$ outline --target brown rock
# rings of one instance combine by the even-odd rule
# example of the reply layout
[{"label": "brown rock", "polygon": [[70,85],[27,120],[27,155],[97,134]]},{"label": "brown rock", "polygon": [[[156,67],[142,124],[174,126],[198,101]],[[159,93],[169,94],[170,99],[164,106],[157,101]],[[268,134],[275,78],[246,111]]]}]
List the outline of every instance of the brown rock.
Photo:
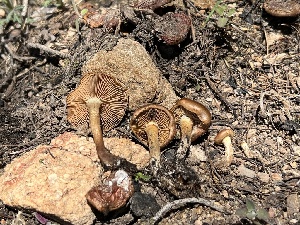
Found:
[{"label": "brown rock", "polygon": [[[106,51],[102,50],[95,54],[93,58],[88,61],[82,69],[83,75],[93,73],[103,73],[113,77],[122,83],[127,90],[127,93],[129,97],[129,110],[133,111],[143,105],[150,103],[160,103],[169,109],[178,98],[171,86],[161,75],[160,71],[156,67],[152,60],[142,45],[135,41],[121,38],[116,46],[110,51]],[[157,95],[160,99],[155,99]],[[166,87],[168,91],[166,93]]]},{"label": "brown rock", "polygon": [[294,215],[299,214],[300,210],[300,203],[299,196],[296,194],[290,194],[287,198],[287,212],[289,216],[293,216]]}]

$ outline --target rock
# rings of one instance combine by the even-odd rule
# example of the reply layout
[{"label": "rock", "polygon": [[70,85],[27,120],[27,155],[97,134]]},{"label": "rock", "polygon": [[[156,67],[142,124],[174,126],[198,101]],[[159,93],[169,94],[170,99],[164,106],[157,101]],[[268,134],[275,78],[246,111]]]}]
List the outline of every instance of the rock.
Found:
[{"label": "rock", "polygon": [[258,171],[257,176],[261,181],[265,183],[269,183],[270,179],[270,178],[269,174],[261,172],[259,172]]},{"label": "rock", "polygon": [[256,174],[255,175],[255,171],[249,169],[244,166],[244,164],[242,164],[238,167],[239,175],[244,176],[251,178],[254,178]]},{"label": "rock", "polygon": [[300,205],[299,196],[296,194],[291,194],[287,196],[287,213],[290,217],[291,216],[299,214],[300,209]]},{"label": "rock", "polygon": [[[45,145],[39,146],[35,149],[28,152],[13,161],[5,167],[4,172],[0,178],[0,200],[11,207],[40,212],[43,216],[59,222],[64,222],[81,225],[91,224],[95,218],[94,214],[87,202],[85,196],[90,189],[100,183],[99,177],[102,173],[102,169],[99,162],[94,143],[91,137],[88,141],[85,137],[80,137],[72,133],[66,132],[51,141],[51,145]],[[125,158],[129,161],[137,164],[140,169],[148,164],[150,157],[148,151],[141,146],[136,144],[125,138],[105,138],[104,142],[112,151],[115,154]]]},{"label": "rock", "polygon": [[130,207],[135,216],[139,217],[148,218],[152,217],[159,211],[160,207],[155,198],[155,197],[150,194],[138,192],[135,192],[132,197],[130,201],[131,203]]},{"label": "rock", "polygon": [[[4,172],[0,178],[0,198],[5,204],[15,208],[20,208],[23,210],[28,210],[39,211],[43,215],[59,222],[65,222],[78,225],[91,224],[95,218],[95,216],[86,201],[85,194],[94,186],[98,184],[101,168],[96,166],[91,159],[83,155],[78,154],[69,149],[43,145],[31,151],[12,161],[11,164],[7,165]],[[80,142],[73,146],[80,147]]]},{"label": "rock", "polygon": [[[136,165],[139,170],[147,166],[150,160],[150,156],[149,151],[142,146],[138,144],[136,144],[130,140],[125,138],[104,138],[104,142],[105,146],[109,149],[111,153],[117,156],[124,158],[128,161]],[[69,132],[65,132],[65,133],[59,136],[51,141],[51,145],[56,146],[61,146],[68,149],[72,149],[77,153],[89,157],[92,161],[96,162],[100,162],[96,150],[95,145],[92,138],[81,137],[80,137],[73,133]],[[73,145],[78,142],[80,142],[80,147],[75,148]]]},{"label": "rock", "polygon": [[196,163],[205,162],[207,161],[207,157],[204,150],[202,149],[201,149],[200,145],[191,145],[190,147],[190,151],[189,155],[187,159],[187,161],[193,164]]},{"label": "rock", "polygon": [[83,76],[91,73],[95,74],[99,73],[103,73],[113,77],[123,84],[127,91],[129,98],[129,110],[133,111],[142,106],[149,103],[158,103],[170,109],[178,98],[171,86],[166,79],[162,77],[160,72],[156,67],[149,55],[142,45],[135,41],[128,39],[121,38],[116,46],[110,51],[101,50],[96,54],[83,66],[82,71]]}]

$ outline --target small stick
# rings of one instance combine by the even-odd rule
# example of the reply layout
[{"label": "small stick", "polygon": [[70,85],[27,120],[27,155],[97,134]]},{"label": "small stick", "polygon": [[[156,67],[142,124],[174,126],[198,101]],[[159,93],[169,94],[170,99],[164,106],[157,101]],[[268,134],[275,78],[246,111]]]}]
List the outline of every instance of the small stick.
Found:
[{"label": "small stick", "polygon": [[218,206],[212,201],[207,200],[202,198],[184,198],[186,199],[181,199],[173,201],[168,203],[160,209],[152,219],[153,224],[154,223],[158,221],[165,215],[169,212],[173,210],[181,207],[187,204],[191,204],[189,203],[196,204],[201,204],[216,210],[223,213],[227,213],[223,208]]},{"label": "small stick", "polygon": [[49,53],[53,55],[56,55],[62,58],[69,58],[70,56],[71,55],[60,52],[56,50],[54,50],[44,45],[42,45],[38,43],[29,43],[26,45],[30,48],[36,48],[44,51]]},{"label": "small stick", "polygon": [[25,17],[27,15],[28,7],[28,0],[23,0],[22,2],[23,8],[21,14],[22,17]]}]

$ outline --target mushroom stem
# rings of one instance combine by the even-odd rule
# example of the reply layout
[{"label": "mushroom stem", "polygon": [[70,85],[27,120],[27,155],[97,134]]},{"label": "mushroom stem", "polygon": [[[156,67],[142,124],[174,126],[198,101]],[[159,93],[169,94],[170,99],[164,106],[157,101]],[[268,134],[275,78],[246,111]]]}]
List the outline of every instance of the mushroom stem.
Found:
[{"label": "mushroom stem", "polygon": [[160,161],[160,148],[158,134],[158,125],[154,122],[150,121],[146,126],[146,131],[148,140],[148,144],[151,157],[155,159],[155,164],[158,165]]},{"label": "mushroom stem", "polygon": [[176,153],[176,158],[179,159],[183,159],[186,157],[187,153],[188,150],[191,144],[192,133],[193,129],[193,121],[187,116],[183,115],[180,119],[181,135],[181,139],[179,147]]},{"label": "mushroom stem", "polygon": [[99,158],[100,158],[99,154],[101,153],[102,149],[104,149],[105,148],[103,139],[103,135],[102,130],[100,124],[100,107],[102,103],[100,99],[96,97],[94,97],[87,100],[86,103],[89,113],[89,119],[90,127],[92,132],[95,145],[96,145],[97,151]]},{"label": "mushroom stem", "polygon": [[90,127],[93,135],[94,143],[95,143],[98,156],[102,164],[106,166],[111,167],[117,166],[120,162],[121,158],[118,157],[110,153],[108,149],[105,147],[103,137],[103,133],[101,128],[100,115],[100,109],[102,102],[99,98],[95,97],[92,97],[86,101],[86,104],[89,111],[89,117]]},{"label": "mushroom stem", "polygon": [[232,137],[228,136],[224,138],[222,142],[224,144],[225,150],[225,161],[228,167],[232,163],[234,155],[233,157],[233,147],[231,142],[231,138]]}]

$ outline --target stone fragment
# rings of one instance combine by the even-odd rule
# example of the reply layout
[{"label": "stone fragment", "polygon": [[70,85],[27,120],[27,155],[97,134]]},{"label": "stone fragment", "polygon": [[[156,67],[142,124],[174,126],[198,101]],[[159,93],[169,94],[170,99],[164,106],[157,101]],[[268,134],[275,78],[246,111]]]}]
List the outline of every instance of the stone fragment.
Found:
[{"label": "stone fragment", "polygon": [[300,210],[300,202],[298,194],[294,193],[296,194],[291,194],[287,196],[287,213],[290,217],[291,216],[299,214]]},{"label": "stone fragment", "polygon": [[265,183],[269,183],[270,179],[270,178],[269,174],[261,172],[258,172],[257,176],[261,181]]},{"label": "stone fragment", "polygon": [[142,45],[135,41],[128,39],[121,38],[116,46],[110,51],[101,50],[90,59],[82,68],[82,75],[84,76],[91,73],[95,74],[102,73],[113,77],[123,84],[127,91],[129,98],[129,110],[133,111],[142,106],[149,103],[158,103],[170,109],[178,98],[168,81],[163,77],[158,69],[155,65],[147,52]]},{"label": "stone fragment", "polygon": [[242,164],[238,167],[239,175],[244,176],[251,178],[254,178],[256,174],[255,175],[255,171],[252,170],[245,167],[244,164]]}]

